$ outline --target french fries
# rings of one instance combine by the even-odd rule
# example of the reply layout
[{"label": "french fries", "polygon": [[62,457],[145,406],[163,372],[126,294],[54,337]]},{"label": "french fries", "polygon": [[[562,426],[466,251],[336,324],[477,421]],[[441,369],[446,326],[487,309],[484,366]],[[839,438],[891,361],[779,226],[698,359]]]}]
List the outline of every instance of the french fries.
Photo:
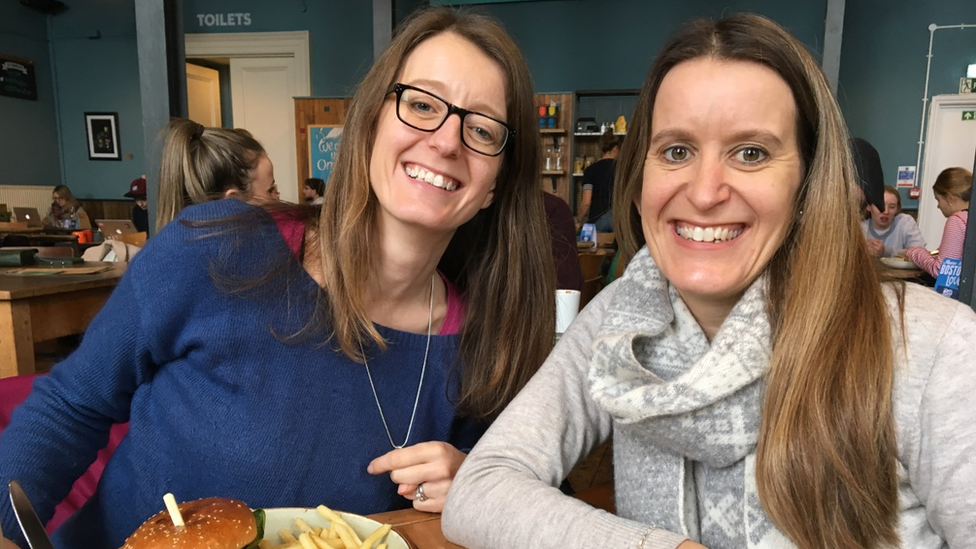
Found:
[{"label": "french fries", "polygon": [[282,529],[277,533],[282,543],[277,544],[266,538],[259,543],[259,549],[387,549],[387,545],[384,541],[392,527],[388,524],[382,525],[371,533],[364,539],[360,539],[353,529],[340,515],[324,505],[319,505],[315,510],[331,523],[328,528],[310,527],[306,522],[299,518],[295,519],[294,526],[297,531]]}]

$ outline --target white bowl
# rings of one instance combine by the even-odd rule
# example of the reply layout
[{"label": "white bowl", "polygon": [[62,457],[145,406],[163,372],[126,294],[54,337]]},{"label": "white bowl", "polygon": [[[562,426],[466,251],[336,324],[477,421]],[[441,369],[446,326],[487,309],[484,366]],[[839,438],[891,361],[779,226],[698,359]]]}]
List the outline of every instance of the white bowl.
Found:
[{"label": "white bowl", "polygon": [[[265,533],[264,539],[267,539],[277,544],[281,543],[278,533],[281,529],[289,529],[297,538],[300,532],[294,524],[295,518],[300,518],[310,526],[326,528],[331,526],[331,522],[319,514],[316,509],[304,508],[270,508],[264,510],[266,514]],[[361,539],[364,539],[383,524],[361,515],[337,511],[337,514],[345,520]],[[411,549],[410,545],[396,532],[391,530],[386,537],[385,541],[389,549]]]},{"label": "white bowl", "polygon": [[912,261],[905,259],[893,257],[881,257],[881,262],[890,267],[898,269],[919,269]]}]

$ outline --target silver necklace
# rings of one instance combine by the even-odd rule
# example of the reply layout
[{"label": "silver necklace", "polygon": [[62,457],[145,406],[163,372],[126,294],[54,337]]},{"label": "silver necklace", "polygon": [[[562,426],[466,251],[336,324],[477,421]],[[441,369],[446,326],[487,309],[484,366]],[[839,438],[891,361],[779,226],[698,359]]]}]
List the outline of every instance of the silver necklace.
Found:
[{"label": "silver necklace", "polygon": [[435,275],[431,276],[427,339],[421,374],[411,416],[406,435],[403,443],[399,445],[395,444],[392,438],[391,432],[381,405],[378,396],[370,371],[367,359],[361,343],[360,347],[369,381],[382,422],[391,445],[395,449],[403,449],[408,443],[414,422],[418,405],[425,374],[431,337],[432,315],[434,298],[433,294]]}]

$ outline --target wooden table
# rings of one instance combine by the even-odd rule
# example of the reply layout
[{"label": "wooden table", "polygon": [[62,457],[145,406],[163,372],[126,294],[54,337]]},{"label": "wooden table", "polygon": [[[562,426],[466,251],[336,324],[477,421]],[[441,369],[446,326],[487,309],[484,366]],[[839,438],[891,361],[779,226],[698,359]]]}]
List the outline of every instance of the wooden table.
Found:
[{"label": "wooden table", "polygon": [[395,531],[405,538],[413,549],[465,549],[446,540],[441,531],[441,514],[424,513],[411,508],[369,515],[369,517],[379,522],[392,525]]},{"label": "wooden table", "polygon": [[[465,549],[446,540],[441,531],[441,515],[421,512],[411,509],[407,509],[369,515],[369,517],[381,523],[391,524],[398,533],[406,539],[413,549]],[[615,514],[614,491],[612,485],[601,485],[590,487],[575,494],[574,497],[595,507]]]},{"label": "wooden table", "polygon": [[48,340],[68,335],[83,333],[92,319],[104,304],[124,273],[127,263],[82,263],[79,267],[110,266],[109,270],[94,274],[62,274],[31,276],[9,274],[10,269],[0,270],[0,378],[35,373],[34,352],[34,342]]}]

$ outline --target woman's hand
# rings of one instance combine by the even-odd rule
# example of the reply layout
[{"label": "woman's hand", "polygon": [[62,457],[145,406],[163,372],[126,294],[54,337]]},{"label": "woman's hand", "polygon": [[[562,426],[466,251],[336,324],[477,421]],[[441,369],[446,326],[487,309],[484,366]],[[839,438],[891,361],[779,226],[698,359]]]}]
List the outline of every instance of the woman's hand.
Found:
[{"label": "woman's hand", "polygon": [[707,549],[707,548],[699,544],[689,540],[687,540],[678,545],[677,549]]},{"label": "woman's hand", "polygon": [[3,537],[0,537],[0,549],[20,549],[19,547],[9,540]]},{"label": "woman's hand", "polygon": [[[420,511],[439,513],[443,510],[448,490],[466,454],[445,442],[425,442],[389,452],[373,460],[368,466],[367,470],[371,475],[389,473],[392,481],[399,484],[398,493],[413,502],[413,507]],[[423,485],[423,502],[416,497],[419,485]]]},{"label": "woman's hand", "polygon": [[884,244],[880,240],[876,239],[869,239],[867,242],[868,248],[871,254],[877,257],[883,256],[884,248]]}]

